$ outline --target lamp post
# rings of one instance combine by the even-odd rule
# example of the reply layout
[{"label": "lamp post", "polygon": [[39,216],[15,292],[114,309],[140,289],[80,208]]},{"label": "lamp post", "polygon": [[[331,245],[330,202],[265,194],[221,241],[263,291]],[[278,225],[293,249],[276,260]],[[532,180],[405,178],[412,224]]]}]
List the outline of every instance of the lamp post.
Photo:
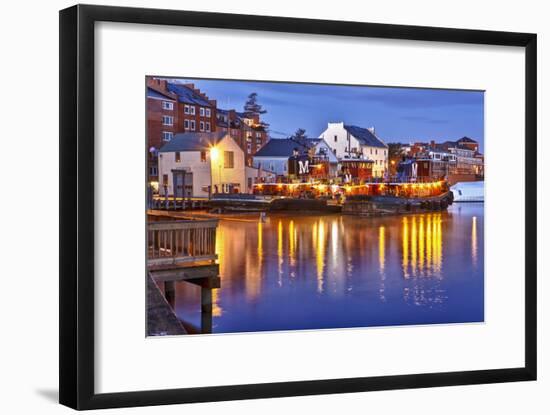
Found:
[{"label": "lamp post", "polygon": [[[220,157],[220,153],[218,148],[214,146],[213,145],[210,149],[211,167],[210,171],[211,179],[211,183],[210,196],[212,195],[213,191],[214,182],[213,181],[213,170],[215,165],[218,164]],[[221,183],[221,164],[220,166],[219,179]]]}]

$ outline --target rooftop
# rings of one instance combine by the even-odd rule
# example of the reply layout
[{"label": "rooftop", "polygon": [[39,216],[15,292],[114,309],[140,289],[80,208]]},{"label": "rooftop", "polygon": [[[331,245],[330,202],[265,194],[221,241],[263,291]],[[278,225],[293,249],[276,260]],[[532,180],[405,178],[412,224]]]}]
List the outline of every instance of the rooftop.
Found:
[{"label": "rooftop", "polygon": [[344,125],[344,129],[350,133],[354,137],[363,145],[374,147],[387,148],[387,145],[381,140],[371,131],[368,129],[356,126],[350,125]]},{"label": "rooftop", "polygon": [[289,138],[284,139],[272,139],[267,142],[257,153],[255,153],[254,157],[288,157],[292,155],[294,150],[297,149],[301,151],[307,150],[309,147],[294,140]]},{"label": "rooftop", "polygon": [[227,133],[223,131],[217,131],[208,133],[192,132],[179,133],[175,134],[171,141],[167,142],[159,151],[161,153],[167,152],[201,151],[206,150],[211,146],[217,144]]},{"label": "rooftop", "polygon": [[150,87],[147,87],[147,97],[157,98],[162,99],[175,100],[174,96],[172,96],[168,93],[164,93],[160,91]]},{"label": "rooftop", "polygon": [[465,136],[460,139],[456,141],[459,143],[462,142],[473,143],[477,144],[477,141],[470,138],[466,136]]},{"label": "rooftop", "polygon": [[166,85],[168,90],[176,94],[178,98],[178,101],[182,103],[193,104],[208,107],[212,107],[212,104],[206,99],[196,92],[191,88],[183,84],[167,83]]},{"label": "rooftop", "polygon": [[289,157],[293,155],[294,150],[303,151],[308,150],[322,141],[322,138],[306,138],[300,141],[290,138],[285,138],[283,139],[271,138],[253,157]]}]

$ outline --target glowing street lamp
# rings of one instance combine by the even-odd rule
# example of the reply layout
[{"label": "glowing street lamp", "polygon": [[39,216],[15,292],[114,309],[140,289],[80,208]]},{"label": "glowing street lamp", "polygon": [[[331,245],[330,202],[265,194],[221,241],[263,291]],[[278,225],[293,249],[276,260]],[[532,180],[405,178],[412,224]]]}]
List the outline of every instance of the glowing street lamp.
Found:
[{"label": "glowing street lamp", "polygon": [[211,170],[211,192],[209,193],[212,193],[214,184],[213,175],[212,171],[213,171],[215,165],[218,164],[219,170],[219,184],[221,189],[222,180],[221,163],[220,149],[215,146],[211,146],[210,148]]},{"label": "glowing street lamp", "polygon": [[210,153],[211,159],[213,162],[217,161],[219,158],[219,149],[216,147],[212,146],[210,149]]}]

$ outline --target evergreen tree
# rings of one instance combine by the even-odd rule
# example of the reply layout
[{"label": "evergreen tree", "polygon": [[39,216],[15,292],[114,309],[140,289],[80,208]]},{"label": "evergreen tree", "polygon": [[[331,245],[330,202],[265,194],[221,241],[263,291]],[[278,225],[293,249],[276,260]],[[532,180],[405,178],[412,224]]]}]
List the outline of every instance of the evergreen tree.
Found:
[{"label": "evergreen tree", "polygon": [[295,132],[291,137],[293,139],[297,141],[300,141],[306,138],[307,138],[306,131],[306,130],[302,128],[298,128]]},{"label": "evergreen tree", "polygon": [[259,115],[267,113],[267,111],[263,109],[261,105],[257,103],[257,98],[258,94],[256,92],[252,92],[254,93],[249,94],[247,101],[245,103],[244,107],[244,111],[247,116]]},{"label": "evergreen tree", "polygon": [[305,146],[307,137],[306,130],[302,128],[298,128],[295,132],[291,137],[293,140]]}]

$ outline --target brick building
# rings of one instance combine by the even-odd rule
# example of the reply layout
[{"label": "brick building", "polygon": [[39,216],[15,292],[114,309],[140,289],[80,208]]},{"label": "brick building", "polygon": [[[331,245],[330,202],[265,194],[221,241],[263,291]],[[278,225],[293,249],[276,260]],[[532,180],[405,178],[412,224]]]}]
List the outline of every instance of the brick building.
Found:
[{"label": "brick building", "polygon": [[172,140],[176,133],[185,132],[214,132],[216,128],[216,100],[211,100],[192,84],[181,84],[169,82],[165,79],[147,77],[146,81],[147,89],[147,138],[148,160],[148,182],[158,183],[158,152],[163,145]]},{"label": "brick building", "polygon": [[233,139],[237,142],[244,152],[246,165],[250,167],[253,165],[253,156],[268,142],[268,137],[266,129],[264,125],[261,121],[259,115],[247,114],[233,110],[228,110],[218,109],[216,123],[218,129],[222,129],[229,133]]},{"label": "brick building", "polygon": [[158,170],[157,172],[158,151],[164,143],[169,142],[177,131],[176,127],[178,118],[177,105],[177,98],[174,94],[156,89],[148,86],[146,94],[147,128],[147,143],[148,165],[148,182],[158,182]]},{"label": "brick building", "polygon": [[203,132],[207,133],[216,131],[216,119],[217,101],[209,99],[207,95],[195,87],[194,84],[180,84],[167,82],[161,79],[160,83],[164,82],[166,89],[177,96],[178,104],[179,119],[177,124],[178,132]]},{"label": "brick building", "polygon": [[161,147],[172,139],[176,133],[188,132],[193,133],[213,133],[221,128],[231,136],[244,152],[246,166],[252,166],[252,157],[268,140],[268,136],[265,126],[260,120],[259,115],[247,114],[233,110],[223,110],[217,108],[217,101],[210,98],[191,83],[185,84],[174,82],[167,79],[147,77],[147,143],[149,158],[149,182],[158,183],[158,152]]}]

